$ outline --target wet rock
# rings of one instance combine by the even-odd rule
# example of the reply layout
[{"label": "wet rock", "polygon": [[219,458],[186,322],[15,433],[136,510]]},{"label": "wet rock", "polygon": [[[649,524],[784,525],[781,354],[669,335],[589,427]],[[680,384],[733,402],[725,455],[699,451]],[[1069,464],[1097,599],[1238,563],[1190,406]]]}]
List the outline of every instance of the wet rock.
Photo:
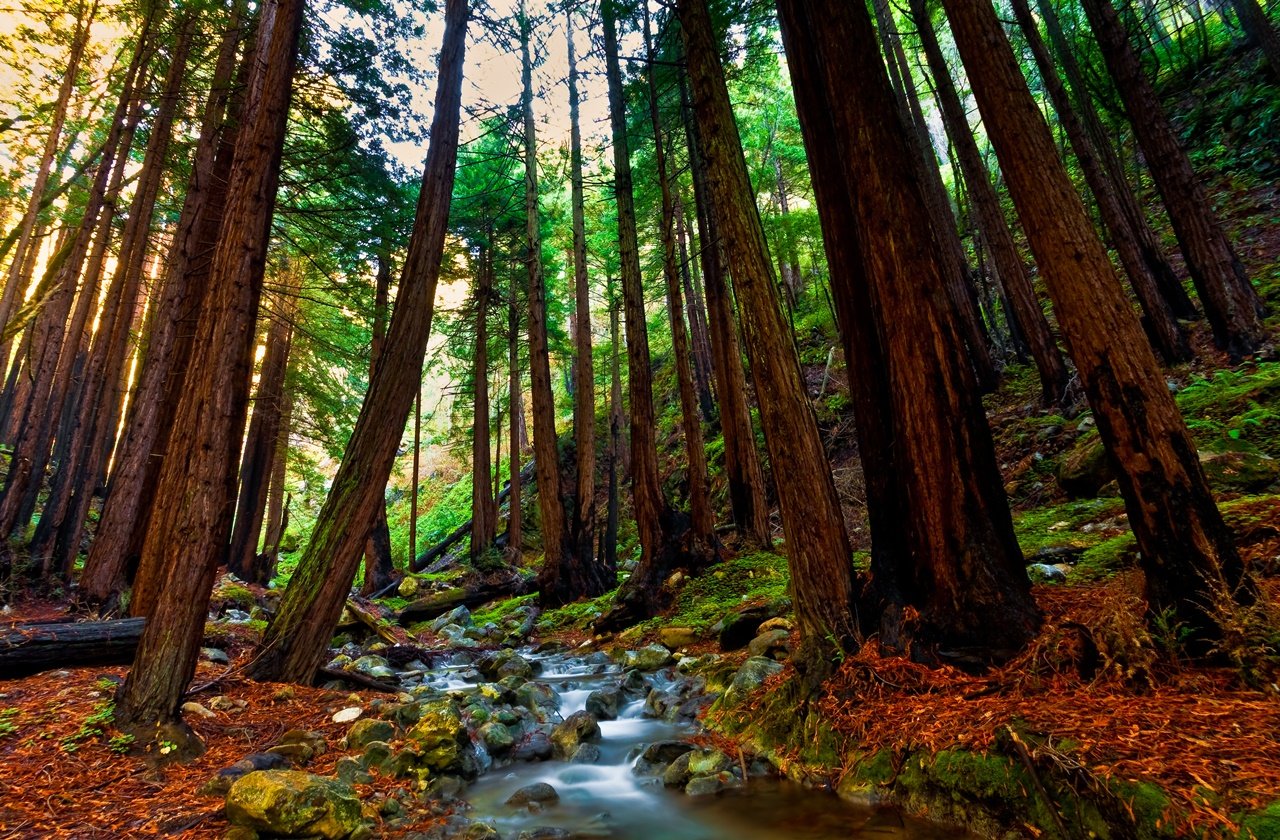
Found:
[{"label": "wet rock", "polygon": [[669,648],[674,649],[696,644],[699,640],[699,635],[693,628],[685,627],[666,627],[658,630],[658,636],[662,644]]},{"label": "wet rock", "polygon": [[1027,573],[1034,582],[1066,582],[1069,567],[1062,565],[1039,563],[1032,563],[1027,566]]},{"label": "wet rock", "polygon": [[515,740],[508,726],[495,721],[484,724],[478,731],[478,735],[489,751],[493,753],[500,753],[508,751],[513,747]]},{"label": "wet rock", "polygon": [[650,689],[650,685],[644,674],[635,669],[625,672],[621,685],[622,690],[627,693],[633,695],[647,695]]},{"label": "wet rock", "polygon": [[470,824],[460,836],[462,840],[501,840],[501,835],[495,827],[486,823],[478,822]]},{"label": "wet rock", "polygon": [[601,735],[600,728],[595,717],[586,711],[578,711],[568,717],[565,721],[554,728],[550,736],[554,757],[566,760],[572,756],[581,743],[600,739]]},{"label": "wet rock", "polygon": [[672,662],[671,652],[668,648],[658,644],[653,644],[638,650],[629,650],[624,652],[622,659],[624,669],[635,669],[641,671],[654,671]]},{"label": "wet rock", "polygon": [[362,815],[360,802],[352,788],[344,782],[293,770],[267,770],[248,773],[233,784],[227,796],[225,807],[227,818],[232,824],[283,837],[319,837],[328,840],[340,840],[362,834],[368,837],[368,830]]},{"label": "wet rock", "polygon": [[386,659],[375,654],[367,654],[355,660],[345,669],[376,679],[393,679],[397,674],[389,665]]},{"label": "wet rock", "polygon": [[521,831],[517,836],[517,840],[572,840],[574,835],[569,831],[565,829],[556,827],[538,827]]},{"label": "wet rock", "polygon": [[468,778],[474,778],[478,771],[473,748],[456,702],[450,698],[422,704],[419,720],[407,734],[406,739],[413,748],[418,758],[418,765],[438,773],[452,773]]},{"label": "wet rock", "polygon": [[727,770],[713,775],[696,776],[690,780],[685,787],[685,793],[690,796],[696,796],[713,795],[732,787],[741,787],[743,782]]},{"label": "wet rock", "polygon": [[1256,493],[1267,490],[1280,479],[1280,461],[1273,459],[1250,445],[1238,442],[1228,446],[1225,442],[1199,450],[1199,458],[1210,485],[1214,490],[1221,491]]},{"label": "wet rock", "polygon": [[593,743],[584,743],[579,745],[570,758],[570,763],[585,764],[591,764],[598,763],[601,757],[601,753],[599,747]]},{"label": "wet rock", "polygon": [[694,750],[694,746],[682,741],[668,740],[651,743],[645,748],[634,764],[632,770],[633,774],[641,776],[648,776],[661,775],[667,767],[681,756]]},{"label": "wet rock", "polygon": [[757,635],[760,627],[766,620],[777,617],[790,608],[790,602],[783,599],[775,602],[742,608],[726,615],[713,630],[717,631],[720,648],[726,652],[740,649],[747,646]]},{"label": "wet rock", "polygon": [[621,688],[617,686],[593,690],[585,700],[585,709],[599,720],[613,720],[617,718],[624,700]]},{"label": "wet rock", "polygon": [[556,713],[559,707],[560,699],[555,690],[544,684],[531,682],[521,685],[515,692],[516,700],[519,705],[533,712],[542,720],[548,719],[550,715]]},{"label": "wet rock", "polygon": [[748,646],[748,654],[753,657],[766,657],[776,659],[785,659],[790,653],[789,632],[782,629],[774,629],[763,632],[750,642]]},{"label": "wet rock", "polygon": [[558,792],[549,784],[540,782],[524,786],[513,793],[504,803],[510,806],[521,807],[527,806],[532,803],[536,803],[540,805],[552,805],[558,803],[560,799]]},{"label": "wet rock", "polygon": [[546,732],[536,729],[529,733],[527,737],[518,745],[513,753],[514,759],[522,761],[544,761],[551,758],[554,752],[552,744]]},{"label": "wet rock", "polygon": [[454,625],[461,630],[471,626],[473,622],[470,612],[466,606],[460,605],[455,608],[434,619],[429,626],[433,632],[439,633],[444,628],[449,625]]},{"label": "wet rock", "polygon": [[750,657],[739,669],[724,696],[723,701],[724,708],[733,708],[743,701],[749,694],[760,687],[768,677],[781,671],[783,667],[780,663],[761,657]]},{"label": "wet rock", "polygon": [[1057,471],[1057,480],[1062,489],[1070,496],[1076,498],[1093,497],[1097,495],[1102,487],[1114,479],[1114,475],[1106,456],[1105,448],[1097,432],[1081,436],[1061,457]]},{"label": "wet rock", "polygon": [[367,784],[372,782],[372,777],[364,764],[360,759],[350,756],[345,756],[337,761],[335,768],[335,776],[341,781],[351,784]]},{"label": "wet rock", "polygon": [[373,741],[389,741],[395,736],[395,727],[387,721],[368,718],[356,722],[347,735],[347,746],[352,749],[361,749],[367,744]]},{"label": "wet rock", "polygon": [[322,733],[296,729],[285,733],[278,744],[269,748],[266,752],[283,756],[296,765],[304,765],[309,762],[315,757],[325,753],[328,746]]},{"label": "wet rock", "polygon": [[512,676],[528,679],[533,676],[534,668],[530,663],[518,654],[508,649],[504,649],[484,655],[476,664],[477,669],[488,679],[492,681],[497,681],[505,677]]},{"label": "wet rock", "polygon": [[703,776],[714,776],[733,767],[733,762],[725,753],[711,749],[696,749],[681,755],[672,762],[663,773],[663,784],[669,787],[685,787],[692,778]]}]

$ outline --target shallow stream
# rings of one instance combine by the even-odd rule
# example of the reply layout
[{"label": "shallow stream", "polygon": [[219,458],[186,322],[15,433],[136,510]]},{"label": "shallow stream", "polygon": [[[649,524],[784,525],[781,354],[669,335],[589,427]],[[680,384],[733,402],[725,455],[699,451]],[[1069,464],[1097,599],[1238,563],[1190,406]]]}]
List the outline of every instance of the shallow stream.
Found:
[{"label": "shallow stream", "polygon": [[[688,739],[697,732],[695,725],[670,723],[644,715],[644,700],[633,700],[622,709],[617,720],[601,722],[600,761],[588,764],[551,760],[492,769],[463,794],[472,806],[470,818],[492,822],[504,838],[567,836],[558,832],[536,829],[561,829],[574,838],[598,837],[631,840],[822,840],[895,837],[928,840],[969,837],[964,832],[905,817],[893,808],[856,806],[824,791],[812,790],[783,779],[751,777],[744,787],[710,796],[689,796],[676,789],[664,789],[660,779],[635,776],[631,768],[645,746],[656,741]],[[536,678],[559,692],[561,718],[583,709],[591,690],[618,682],[622,675],[618,666],[591,665],[573,657],[555,656],[540,658],[542,670]],[[559,793],[560,801],[536,813],[504,803],[516,790],[538,782],[548,783]]]}]

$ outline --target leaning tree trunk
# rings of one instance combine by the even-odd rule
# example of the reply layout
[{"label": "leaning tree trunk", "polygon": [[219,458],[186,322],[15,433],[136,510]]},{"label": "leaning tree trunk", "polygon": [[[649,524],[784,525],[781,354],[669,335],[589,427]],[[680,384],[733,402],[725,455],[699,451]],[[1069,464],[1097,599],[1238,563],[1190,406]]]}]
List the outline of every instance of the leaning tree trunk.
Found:
[{"label": "leaning tree trunk", "polygon": [[678,521],[662,495],[657,459],[655,414],[652,393],[652,377],[642,275],[640,269],[628,137],[617,38],[617,0],[605,0],[602,10],[610,116],[613,140],[615,192],[618,209],[618,236],[628,360],[630,395],[631,459],[633,509],[641,548],[640,562],[619,591],[614,607],[601,619],[600,629],[619,629],[655,614],[663,605],[662,584],[680,561],[678,542],[683,525]]},{"label": "leaning tree trunk", "polygon": [[256,679],[310,683],[320,665],[356,573],[367,532],[349,524],[371,522],[381,501],[405,424],[421,381],[422,358],[428,341],[448,219],[456,163],[465,36],[469,10],[466,0],[448,0],[430,145],[415,220],[385,348],[329,494],[317,518],[313,532],[276,615],[265,633],[250,675]]},{"label": "leaning tree trunk", "polygon": [[1173,363],[1189,360],[1191,352],[1185,333],[1177,322],[1173,308],[1162,294],[1157,277],[1143,255],[1142,247],[1124,210],[1112,181],[1104,170],[1096,148],[1076,113],[1066,89],[1058,75],[1048,50],[1032,17],[1026,0],[1011,0],[1012,9],[1040,71],[1041,78],[1061,125],[1067,134],[1086,181],[1095,198],[1105,227],[1116,250],[1144,313],[1143,327],[1154,346],[1166,361]]},{"label": "leaning tree trunk", "polygon": [[701,296],[695,289],[689,251],[690,233],[677,181],[674,191],[676,229],[680,280],[683,291],[686,316],[688,320],[693,368],[699,403],[704,421],[709,424],[718,422],[718,416],[712,382],[712,356],[706,312]]},{"label": "leaning tree trunk", "polygon": [[544,558],[538,581],[540,603],[550,606],[563,605],[596,588],[587,584],[586,577],[592,566],[583,567],[568,546],[564,506],[560,491],[558,440],[555,425],[554,394],[550,370],[546,281],[542,262],[540,224],[538,211],[537,142],[533,108],[532,65],[531,50],[532,24],[522,0],[519,9],[520,22],[523,90],[522,95],[524,153],[524,193],[527,249],[525,259],[528,281],[528,323],[534,454],[536,466],[541,535]]},{"label": "leaning tree trunk", "polygon": [[1204,635],[1220,632],[1217,607],[1237,597],[1249,598],[1241,562],[1205,479],[1195,448],[1155,358],[1120,287],[1108,257],[1056,151],[1051,133],[1028,88],[996,14],[989,5],[957,0],[944,0],[958,47],[995,150],[1002,163],[1014,202],[1027,226],[1028,235],[1120,485],[1145,572],[1149,609]]},{"label": "leaning tree trunk", "polygon": [[[700,256],[707,307],[716,390],[720,397],[720,423],[731,513],[739,535],[753,545],[766,549],[773,546],[763,472],[755,445],[755,438],[746,391],[746,378],[739,341],[738,326],[734,319],[722,244],[707,183],[706,165],[696,121],[692,119],[691,108],[685,107],[685,115],[700,246]],[[682,99],[686,99],[684,85],[682,81]]]},{"label": "leaning tree trunk", "polygon": [[1270,69],[1273,81],[1280,83],[1280,33],[1268,19],[1266,13],[1258,0],[1231,0],[1231,5],[1235,10],[1240,23],[1248,38],[1262,50]]},{"label": "leaning tree trunk", "polygon": [[1007,299],[1012,306],[1020,333],[1027,345],[1039,373],[1045,405],[1061,402],[1065,398],[1069,375],[1065,361],[1055,341],[1020,254],[972,132],[939,44],[924,0],[912,0],[912,10],[923,50],[929,65],[945,126],[959,161],[972,206],[977,212],[978,220]]},{"label": "leaning tree trunk", "polygon": [[[876,33],[864,8],[837,0],[780,0],[779,13],[807,148],[831,144],[814,156],[814,182],[824,184],[818,200],[835,199],[839,212],[824,215],[824,238],[831,237],[832,284],[837,296],[870,301],[844,320],[857,337],[846,345],[847,356],[854,359],[864,343],[880,345],[874,357],[884,370],[871,384],[877,392],[855,399],[855,406],[879,405],[880,411],[857,414],[857,425],[871,433],[859,446],[865,457],[873,447],[892,441],[888,464],[880,454],[863,467],[866,474],[889,468],[888,494],[869,495],[868,508],[887,500],[899,522],[877,515],[873,520],[872,542],[887,537],[898,555],[877,551],[872,575],[877,594],[888,601],[881,638],[932,660],[942,646],[985,661],[1006,659],[1033,636],[1040,623],[1016,538],[985,414],[971,373],[959,362],[959,334],[935,299],[943,280],[922,189],[912,181],[908,127],[899,120],[889,79],[874,50]],[[909,605],[919,612],[919,626],[903,607]],[[853,221],[852,230],[832,223]]]},{"label": "leaning tree trunk", "polygon": [[[184,384],[193,345],[195,324],[206,294],[212,254],[216,246],[236,144],[235,122],[224,124],[228,110],[240,111],[240,103],[233,106],[231,86],[240,38],[241,4],[236,5],[220,47],[193,161],[191,175],[168,260],[166,278],[156,312],[123,441],[115,458],[106,501],[80,580],[79,597],[91,605],[113,607],[130,579],[140,554],[173,417]],[[247,78],[247,61],[242,71]]]},{"label": "leaning tree trunk", "polygon": [[655,165],[661,193],[661,235],[663,259],[663,271],[682,419],[686,446],[688,491],[691,519],[693,552],[709,560],[714,559],[716,552],[715,524],[710,501],[706,453],[696,394],[688,332],[685,325],[681,289],[678,273],[675,228],[676,205],[667,166],[667,148],[660,117],[659,100],[654,64],[656,56],[653,44],[648,6],[646,0],[643,5],[644,33],[648,58],[647,80],[650,117],[655,145]]},{"label": "leaning tree trunk", "polygon": [[[15,305],[26,290],[22,281],[29,253],[35,250],[34,237],[46,190],[61,139],[76,78],[89,38],[90,29],[99,5],[97,0],[87,9],[82,0],[77,7],[76,31],[73,36],[62,80],[54,106],[47,137],[26,209],[17,228],[18,234],[3,290],[0,294],[0,325],[7,324]],[[8,342],[0,342],[0,365],[9,358]]]},{"label": "leaning tree trunk", "polygon": [[[388,587],[394,579],[394,569],[384,488],[383,498],[377,508],[364,549],[364,573],[361,591],[368,598]],[[375,285],[374,321],[372,328],[370,360],[370,382],[375,374],[383,354],[386,337],[391,268],[389,253],[385,250],[379,257]]]},{"label": "leaning tree trunk", "polygon": [[[519,360],[519,328],[520,322],[515,279],[513,275],[510,286],[508,304],[509,383],[510,453],[508,469],[509,478],[521,474],[521,451],[519,430],[523,415],[522,387]],[[521,482],[512,479],[507,530],[507,550],[513,562],[519,559],[523,544],[523,507]]]},{"label": "leaning tree trunk", "polygon": [[858,636],[854,608],[854,577],[841,509],[815,419],[782,311],[733,113],[705,0],[681,0],[677,7],[688,60],[688,72],[703,152],[707,161],[710,198],[734,271],[734,282],[766,440],[774,473],[791,571],[791,589],[802,642],[793,660],[807,681],[813,685],[831,671],[835,658],[852,649]]},{"label": "leaning tree trunk", "polygon": [[1138,242],[1144,264],[1176,317],[1182,319],[1196,319],[1199,314],[1170,263],[1160,238],[1151,225],[1144,210],[1127,179],[1125,168],[1097,111],[1087,82],[1071,45],[1062,29],[1052,0],[1037,0],[1037,5],[1064,74],[1073,93],[1076,110],[1095,149],[1125,218]]},{"label": "leaning tree trunk", "polygon": [[175,427],[184,430],[184,447],[171,451],[165,460],[143,550],[143,563],[167,569],[132,669],[119,694],[117,723],[148,741],[161,738],[199,743],[181,723],[179,704],[197,663],[212,584],[230,535],[237,455],[243,434],[250,382],[255,321],[260,298],[303,14],[303,0],[278,0],[262,5],[257,62],[248,91],[247,118],[241,132],[227,196],[226,217],[210,269],[210,297],[199,318],[190,374],[175,416]]},{"label": "leaning tree trunk", "polygon": [[1162,197],[1214,335],[1216,344],[1235,358],[1253,352],[1266,338],[1258,298],[1216,215],[1140,63],[1110,0],[1081,0],[1156,185]]},{"label": "leaning tree trunk", "polygon": [[600,555],[610,580],[616,580],[617,562],[617,546],[620,496],[619,487],[621,470],[619,469],[624,453],[622,430],[625,422],[620,371],[621,364],[619,308],[614,285],[610,280],[608,289],[611,347],[609,418],[609,462],[605,529],[601,536],[602,545]]}]

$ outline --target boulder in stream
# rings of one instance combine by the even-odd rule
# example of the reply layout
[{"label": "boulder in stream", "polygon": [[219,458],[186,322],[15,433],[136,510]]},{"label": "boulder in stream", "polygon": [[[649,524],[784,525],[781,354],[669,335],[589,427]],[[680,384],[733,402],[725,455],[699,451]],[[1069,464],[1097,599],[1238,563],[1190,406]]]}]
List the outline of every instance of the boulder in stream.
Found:
[{"label": "boulder in stream", "polygon": [[542,782],[524,786],[516,791],[506,800],[505,804],[517,807],[525,807],[535,803],[539,805],[552,805],[559,802],[560,796],[552,785]]},{"label": "boulder in stream", "polygon": [[652,671],[663,667],[672,661],[671,651],[667,647],[657,644],[652,644],[640,649],[624,651],[622,657],[622,662],[624,669],[635,669],[641,671]]},{"label": "boulder in stream", "polygon": [[613,720],[617,718],[624,700],[621,688],[617,685],[592,691],[585,700],[585,709],[599,720]]},{"label": "boulder in stream", "polygon": [[581,743],[598,740],[601,736],[600,727],[595,717],[587,711],[580,711],[572,714],[565,721],[554,728],[550,736],[554,757],[567,760],[572,757]]},{"label": "boulder in stream", "polygon": [[363,819],[360,801],[351,786],[338,780],[293,770],[267,770],[248,773],[233,784],[227,796],[225,807],[227,817],[231,824],[282,837],[319,837],[328,840],[373,836]]}]

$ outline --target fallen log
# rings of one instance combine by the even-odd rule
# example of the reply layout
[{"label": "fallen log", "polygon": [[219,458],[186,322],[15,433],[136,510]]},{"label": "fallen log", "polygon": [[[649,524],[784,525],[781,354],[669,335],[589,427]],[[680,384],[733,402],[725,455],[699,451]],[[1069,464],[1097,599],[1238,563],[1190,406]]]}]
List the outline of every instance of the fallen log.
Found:
[{"label": "fallen log", "polygon": [[19,625],[0,633],[0,679],[13,679],[58,668],[127,664],[131,662],[145,626],[145,618],[129,618],[109,621]]},{"label": "fallen log", "polygon": [[[416,557],[411,565],[412,571],[420,572],[445,553],[470,533],[473,519],[468,519],[433,547]],[[535,473],[534,466],[534,459],[530,460],[519,472],[522,487],[533,479]],[[497,497],[496,504],[500,505],[510,496],[511,484],[509,479]]]},{"label": "fallen log", "polygon": [[397,621],[401,626],[408,627],[419,622],[432,620],[460,606],[466,606],[469,610],[500,597],[510,597],[525,594],[529,591],[529,581],[518,573],[512,573],[509,577],[493,580],[482,580],[470,586],[452,588],[429,594],[409,604],[398,614]]}]

